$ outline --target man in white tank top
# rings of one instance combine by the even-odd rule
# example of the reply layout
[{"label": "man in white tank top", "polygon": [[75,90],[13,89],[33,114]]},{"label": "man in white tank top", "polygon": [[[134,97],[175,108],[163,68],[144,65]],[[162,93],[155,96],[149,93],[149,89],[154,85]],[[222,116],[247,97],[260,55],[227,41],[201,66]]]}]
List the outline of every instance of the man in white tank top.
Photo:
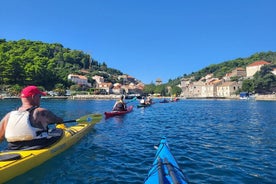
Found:
[{"label": "man in white tank top", "polygon": [[9,145],[8,144],[9,149],[24,149],[29,146],[33,147],[34,146],[38,145],[42,147],[49,145],[53,140],[48,135],[48,124],[62,123],[63,119],[57,116],[49,110],[40,107],[40,100],[41,96],[45,96],[47,94],[41,91],[35,86],[28,86],[22,90],[21,94],[21,98],[22,106],[18,110],[9,112],[1,121],[0,124],[0,141],[2,141],[5,137]]}]

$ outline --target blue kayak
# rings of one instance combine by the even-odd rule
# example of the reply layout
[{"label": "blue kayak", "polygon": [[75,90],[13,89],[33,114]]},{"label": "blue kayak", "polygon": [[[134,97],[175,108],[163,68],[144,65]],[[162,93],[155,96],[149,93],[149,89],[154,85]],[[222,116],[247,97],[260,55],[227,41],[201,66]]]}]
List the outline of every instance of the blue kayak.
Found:
[{"label": "blue kayak", "polygon": [[164,138],[166,137],[162,138],[159,144],[157,152],[155,156],[155,159],[146,179],[145,179],[144,183],[147,184],[157,184],[155,183],[164,184],[187,184],[188,182],[187,178],[186,177],[179,167],[174,157],[170,151],[166,138]]}]

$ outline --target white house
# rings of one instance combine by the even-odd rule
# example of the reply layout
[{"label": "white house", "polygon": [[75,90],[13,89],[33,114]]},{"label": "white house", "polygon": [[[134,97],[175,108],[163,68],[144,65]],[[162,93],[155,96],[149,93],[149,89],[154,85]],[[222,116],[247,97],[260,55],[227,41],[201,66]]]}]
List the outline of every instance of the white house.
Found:
[{"label": "white house", "polygon": [[85,85],[91,87],[91,83],[88,83],[88,81],[87,77],[79,75],[71,74],[68,75],[68,80],[70,80],[75,83],[79,85]]},{"label": "white house", "polygon": [[260,71],[262,66],[267,64],[271,64],[270,63],[263,60],[259,60],[261,61],[257,61],[253,63],[252,63],[246,67],[246,71],[247,77],[251,77],[258,71]]}]

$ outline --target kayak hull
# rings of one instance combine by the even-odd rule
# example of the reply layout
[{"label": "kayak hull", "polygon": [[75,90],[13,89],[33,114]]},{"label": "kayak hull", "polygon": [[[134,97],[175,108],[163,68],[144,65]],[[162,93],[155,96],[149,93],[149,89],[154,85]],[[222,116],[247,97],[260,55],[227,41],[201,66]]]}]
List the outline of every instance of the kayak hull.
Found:
[{"label": "kayak hull", "polygon": [[153,164],[151,168],[148,173],[148,175],[144,182],[146,184],[153,184],[158,183],[163,184],[161,183],[167,184],[178,183],[185,184],[189,183],[186,177],[179,167],[177,162],[173,155],[172,154],[168,145],[166,138],[162,138],[158,147]]},{"label": "kayak hull", "polygon": [[49,147],[43,149],[35,150],[17,150],[0,152],[0,157],[2,156],[15,154],[20,155],[20,159],[11,160],[5,161],[0,161],[0,183],[6,182],[13,178],[22,174],[40,165],[46,161],[52,158],[61,153],[69,148],[77,142],[92,129],[94,125],[102,119],[102,115],[98,114],[94,114],[89,118],[93,118],[91,122],[83,122],[73,126],[64,129],[62,137],[55,143]]},{"label": "kayak hull", "polygon": [[106,118],[113,117],[114,116],[123,115],[128,113],[132,111],[133,110],[133,106],[129,106],[129,108],[128,106],[126,111],[114,111],[106,112],[104,113]]}]

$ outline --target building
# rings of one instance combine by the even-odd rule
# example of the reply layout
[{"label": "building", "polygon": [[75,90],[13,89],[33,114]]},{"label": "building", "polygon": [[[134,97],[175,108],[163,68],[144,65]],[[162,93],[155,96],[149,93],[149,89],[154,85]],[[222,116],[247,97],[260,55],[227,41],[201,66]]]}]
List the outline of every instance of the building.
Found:
[{"label": "building", "polygon": [[257,61],[253,63],[252,63],[246,67],[246,71],[247,77],[253,77],[253,76],[257,71],[261,71],[260,70],[263,65],[271,64],[270,63],[263,60],[259,60],[261,61]]},{"label": "building", "polygon": [[91,87],[91,83],[88,83],[88,81],[87,77],[81,75],[69,74],[68,76],[68,80],[70,80],[75,83],[79,85],[84,85],[90,87]]},{"label": "building", "polygon": [[225,82],[221,84],[222,85],[217,86],[217,96],[220,97],[230,97],[236,95],[236,93],[241,87],[241,83],[235,82]]},{"label": "building", "polygon": [[201,97],[217,97],[217,86],[222,84],[222,81],[217,79],[218,78],[213,78],[211,79],[206,82],[205,83],[202,87],[201,93]]},{"label": "building", "polygon": [[109,82],[108,83],[104,82],[103,82],[99,84],[99,89],[100,89],[107,91],[105,92],[109,94],[112,92],[111,88],[112,90],[113,84]]},{"label": "building", "polygon": [[246,77],[246,70],[244,68],[240,67],[237,68],[233,70],[232,70],[230,78],[231,77]]},{"label": "building", "polygon": [[161,85],[162,84],[162,80],[159,78],[157,78],[155,82],[156,85]]},{"label": "building", "polygon": [[276,74],[276,68],[273,68],[273,70],[271,71],[275,76]]},{"label": "building", "polygon": [[[101,76],[96,75],[91,78],[95,80],[97,84],[101,84],[100,83],[104,82],[104,78]],[[99,85],[97,85],[97,86],[98,86]]]}]

